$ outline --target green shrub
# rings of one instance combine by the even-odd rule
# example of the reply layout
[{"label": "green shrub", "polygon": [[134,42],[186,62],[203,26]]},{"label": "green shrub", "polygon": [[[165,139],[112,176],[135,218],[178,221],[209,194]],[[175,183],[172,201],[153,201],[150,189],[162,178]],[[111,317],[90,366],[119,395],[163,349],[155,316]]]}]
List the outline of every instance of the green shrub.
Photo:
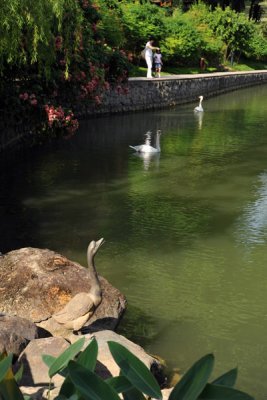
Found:
[{"label": "green shrub", "polygon": [[165,23],[167,27],[166,38],[162,41],[161,46],[161,50],[165,60],[172,64],[193,64],[197,63],[200,55],[199,51],[201,42],[200,36],[194,26],[187,21],[183,16],[181,12],[177,10],[172,17],[166,18]]},{"label": "green shrub", "polygon": [[245,52],[244,52],[247,57],[257,59],[255,60],[264,61],[267,59],[267,40],[260,29],[256,29],[250,40],[248,44],[248,47]]},{"label": "green shrub", "polygon": [[121,6],[122,14],[122,22],[127,40],[126,49],[138,54],[142,50],[149,39],[152,38],[159,42],[165,40],[166,30],[164,22],[165,12],[163,9],[147,2],[143,4],[139,4],[139,2],[133,3],[122,2]]}]

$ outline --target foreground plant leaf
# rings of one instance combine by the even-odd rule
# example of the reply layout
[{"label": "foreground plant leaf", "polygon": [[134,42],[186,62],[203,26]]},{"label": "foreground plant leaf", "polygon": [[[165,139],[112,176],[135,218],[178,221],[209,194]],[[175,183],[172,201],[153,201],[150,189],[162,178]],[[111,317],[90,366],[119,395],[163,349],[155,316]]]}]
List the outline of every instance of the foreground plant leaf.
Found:
[{"label": "foreground plant leaf", "polygon": [[142,393],[137,389],[135,388],[133,388],[129,390],[128,391],[123,393],[123,399],[126,400],[146,400],[146,399]]},{"label": "foreground plant leaf", "polygon": [[234,387],[235,384],[237,379],[238,369],[236,368],[233,369],[227,372],[220,376],[211,383],[214,385],[220,385],[230,387]]},{"label": "foreground plant leaf", "polygon": [[[92,340],[86,348],[80,354],[77,359],[77,363],[81,365],[85,368],[91,371],[94,371],[96,365],[97,359],[98,350],[98,346],[97,342],[95,338],[92,339]],[[61,387],[59,395],[69,398],[70,395],[75,396],[77,396],[75,387],[69,376],[67,375]],[[67,367],[64,371],[68,372],[68,368]]]},{"label": "foreground plant leaf", "polygon": [[45,364],[46,364],[49,369],[53,363],[54,363],[57,358],[51,355],[45,354],[43,356],[42,354],[42,359]]},{"label": "foreground plant leaf", "polygon": [[213,354],[208,354],[196,362],[186,373],[177,384],[172,391],[170,395],[169,400],[180,400],[184,399],[189,400],[196,400],[206,385],[213,368],[214,364],[214,358]]},{"label": "foreground plant leaf", "polygon": [[205,388],[201,394],[198,398],[198,399],[205,400],[254,400],[254,398],[247,394],[238,390],[229,387],[211,384],[207,384]]},{"label": "foreground plant leaf", "polygon": [[[6,371],[6,372],[4,376],[0,381],[0,398],[4,400],[24,400],[23,394],[22,394],[16,381],[14,375],[12,371],[11,366],[13,356],[11,353],[8,357],[0,362],[0,369],[3,375],[5,369]],[[4,368],[3,364],[6,359],[8,359],[7,360]],[[9,365],[9,366],[6,370],[7,365]]]},{"label": "foreground plant leaf", "polygon": [[70,378],[69,374],[65,379],[60,389],[59,395],[68,398],[68,397],[76,394],[76,390],[74,385]]},{"label": "foreground plant leaf", "polygon": [[70,377],[74,385],[77,390],[82,396],[82,400],[120,400],[118,395],[113,388],[109,386],[106,382],[93,372],[87,369],[80,365],[76,362],[70,361],[68,366],[69,370]]},{"label": "foreground plant leaf", "polygon": [[16,373],[14,377],[17,383],[19,383],[21,381],[23,374],[24,370],[24,366],[22,363],[19,369]]},{"label": "foreground plant leaf", "polygon": [[95,338],[93,338],[89,344],[81,353],[78,357],[77,360],[78,363],[91,371],[94,371],[97,361],[98,350],[98,346],[97,342]]},{"label": "foreground plant leaf", "polygon": [[3,380],[7,373],[12,363],[12,360],[13,356],[14,355],[10,354],[9,355],[3,358],[0,362],[0,383]]},{"label": "foreground plant leaf", "polygon": [[153,398],[158,399],[162,399],[162,394],[159,386],[155,378],[149,370],[142,361],[141,361],[127,349],[119,343],[113,341],[109,341],[108,344],[111,353],[114,359],[119,366],[123,375],[131,382],[134,387],[138,389],[143,393]]},{"label": "foreground plant leaf", "polygon": [[[53,356],[45,354],[46,355],[42,355],[42,359],[49,369],[51,367],[54,362],[55,362],[57,358]],[[66,366],[65,368],[57,372],[62,376],[65,377],[68,375],[68,371]]]},{"label": "foreground plant leaf", "polygon": [[48,371],[48,374],[51,379],[52,377],[66,366],[70,360],[74,358],[81,350],[84,344],[85,338],[86,337],[83,337],[68,347],[62,354],[58,356],[54,362],[50,367]]},{"label": "foreground plant leaf", "polygon": [[110,385],[117,393],[120,393],[125,392],[132,389],[133,387],[133,386],[129,380],[124,376],[120,376],[116,377],[110,378],[104,381]]}]

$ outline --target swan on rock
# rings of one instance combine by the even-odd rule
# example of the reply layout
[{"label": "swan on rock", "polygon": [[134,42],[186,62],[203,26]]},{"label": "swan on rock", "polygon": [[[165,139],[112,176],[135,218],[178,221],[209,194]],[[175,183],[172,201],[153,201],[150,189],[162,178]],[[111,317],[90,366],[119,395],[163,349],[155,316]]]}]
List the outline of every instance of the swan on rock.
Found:
[{"label": "swan on rock", "polygon": [[151,146],[151,134],[150,130],[146,135],[149,133],[149,134],[146,138],[146,140],[144,144],[136,146],[130,146],[132,145],[128,146],[133,149],[137,152],[142,153],[158,153],[161,151],[160,144],[160,140],[161,130],[157,130],[156,134],[155,147]]},{"label": "swan on rock", "polygon": [[203,112],[204,110],[202,106],[203,96],[199,96],[200,102],[199,100],[199,105],[196,107],[194,109],[195,112]]},{"label": "swan on rock", "polygon": [[52,317],[56,322],[63,325],[66,329],[70,329],[76,331],[80,330],[83,326],[90,318],[93,314],[98,305],[101,303],[102,297],[102,292],[97,272],[95,266],[94,262],[94,258],[98,250],[104,242],[104,240],[102,237],[99,241],[91,241],[88,246],[87,253],[87,257],[88,269],[91,280],[92,285],[89,292],[82,292],[77,294],[67,303],[63,309],[58,312],[53,314]]}]

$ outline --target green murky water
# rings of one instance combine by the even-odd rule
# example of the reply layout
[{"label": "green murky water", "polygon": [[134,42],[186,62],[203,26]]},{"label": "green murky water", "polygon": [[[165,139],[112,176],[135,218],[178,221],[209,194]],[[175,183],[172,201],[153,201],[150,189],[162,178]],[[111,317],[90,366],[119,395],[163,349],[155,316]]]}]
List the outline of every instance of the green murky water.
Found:
[{"label": "green murky water", "polygon": [[[24,246],[48,247],[84,264],[86,248],[89,240],[105,237],[106,243],[97,257],[98,270],[127,296],[129,307],[119,330],[151,351],[165,358],[171,367],[180,367],[183,371],[205,353],[214,352],[216,359],[216,375],[238,365],[239,371],[238,386],[261,400],[267,397],[267,125],[267,86],[259,86],[204,100],[204,115],[193,115],[194,103],[167,110],[101,118],[84,122],[79,133],[73,140],[60,142],[14,156],[1,156],[0,189],[0,250],[4,252]],[[142,159],[134,154],[128,146],[142,143],[146,131],[150,130],[155,133],[157,129],[162,129],[160,157]]]}]

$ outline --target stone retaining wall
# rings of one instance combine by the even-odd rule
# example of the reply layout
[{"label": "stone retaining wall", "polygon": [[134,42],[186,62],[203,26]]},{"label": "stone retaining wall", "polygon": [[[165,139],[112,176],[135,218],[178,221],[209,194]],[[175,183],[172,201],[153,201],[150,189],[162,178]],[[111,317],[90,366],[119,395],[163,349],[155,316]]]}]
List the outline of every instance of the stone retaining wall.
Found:
[{"label": "stone retaining wall", "polygon": [[85,114],[88,116],[97,114],[126,112],[142,110],[157,109],[193,101],[200,95],[207,97],[213,96],[217,94],[267,82],[267,71],[254,71],[250,72],[234,72],[211,73],[192,75],[178,75],[166,77],[158,79],[136,78],[130,78],[126,88],[127,92],[126,94],[121,93],[117,90],[111,90],[106,93],[104,97],[101,105],[80,112],[81,116]]}]

